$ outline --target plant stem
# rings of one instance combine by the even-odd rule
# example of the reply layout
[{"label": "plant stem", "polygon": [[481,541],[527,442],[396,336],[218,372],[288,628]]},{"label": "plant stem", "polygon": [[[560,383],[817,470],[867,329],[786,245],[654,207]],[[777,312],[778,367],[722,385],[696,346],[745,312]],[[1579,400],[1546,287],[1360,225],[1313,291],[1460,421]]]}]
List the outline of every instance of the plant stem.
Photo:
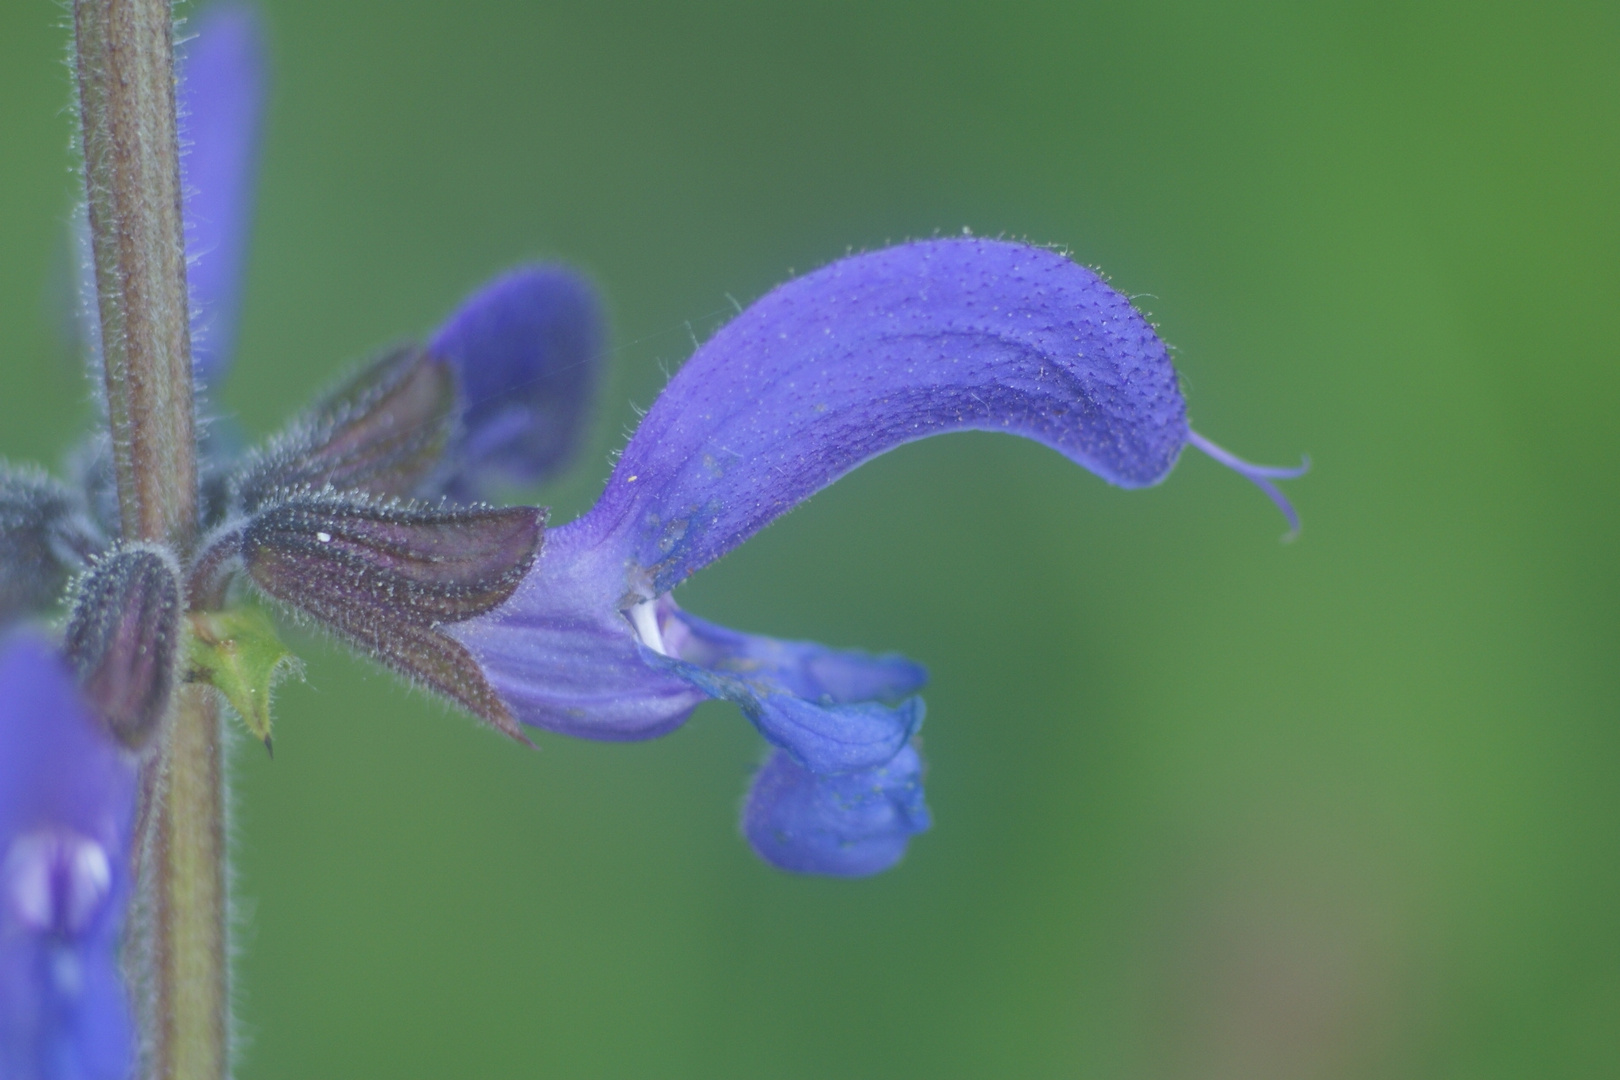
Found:
[{"label": "plant stem", "polygon": [[146,1002],[147,1076],[164,1080],[220,1080],[228,1074],[229,994],[227,962],[225,806],[221,728],[213,690],[200,685],[179,688],[164,747],[165,771],[156,787],[164,797],[151,821],[142,862],[147,869],[151,943],[150,1002]]},{"label": "plant stem", "polygon": [[173,543],[184,552],[196,530],[196,474],[190,352],[169,0],[77,0],[74,8],[84,156],[106,388],[124,537]]},{"label": "plant stem", "polygon": [[[191,550],[197,530],[197,480],[182,207],[176,125],[172,14],[169,0],[75,0],[74,17],[83,147],[106,393],[124,538],[168,543],[184,558]],[[228,1070],[228,1002],[223,767],[218,713],[213,698],[200,688],[186,687],[179,694],[157,754],[143,766],[138,869],[144,919],[135,924],[140,971],[146,1075],[157,1080],[222,1080]]]}]

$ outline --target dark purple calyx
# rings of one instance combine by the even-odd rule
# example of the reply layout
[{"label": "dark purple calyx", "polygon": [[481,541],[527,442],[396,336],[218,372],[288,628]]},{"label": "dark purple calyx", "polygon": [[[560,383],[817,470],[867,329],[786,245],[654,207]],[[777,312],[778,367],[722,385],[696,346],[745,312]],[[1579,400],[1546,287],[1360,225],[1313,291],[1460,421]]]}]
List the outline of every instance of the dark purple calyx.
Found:
[{"label": "dark purple calyx", "polygon": [[440,625],[458,622],[495,609],[512,594],[534,561],[543,538],[545,511],[530,507],[449,509],[363,501],[332,494],[294,496],[261,511],[242,529],[242,563],[253,582],[272,598],[310,616],[385,665],[449,697],[514,738],[524,739],[508,710],[490,688],[475,661],[459,643],[439,632]]},{"label": "dark purple calyx", "polygon": [[183,602],[178,568],[169,554],[145,547],[126,547],[101,558],[79,582],[64,638],[64,651],[74,665],[80,684],[103,723],[125,745],[135,749],[146,745],[163,720],[173,690]]},{"label": "dark purple calyx", "polygon": [[410,496],[438,466],[454,432],[457,398],[455,375],[448,363],[411,344],[387,353],[323,398],[253,455],[236,480],[236,503],[250,514],[286,491],[335,489],[388,497]]}]

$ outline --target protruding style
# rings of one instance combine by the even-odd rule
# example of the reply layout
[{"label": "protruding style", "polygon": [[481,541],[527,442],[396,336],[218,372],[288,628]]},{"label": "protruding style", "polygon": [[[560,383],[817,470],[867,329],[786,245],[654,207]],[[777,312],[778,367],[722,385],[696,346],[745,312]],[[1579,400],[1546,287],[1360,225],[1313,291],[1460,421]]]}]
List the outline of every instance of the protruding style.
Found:
[{"label": "protruding style", "polygon": [[1188,442],[1209,457],[1248,479],[1263,491],[1288,521],[1291,531],[1283,538],[1290,541],[1298,536],[1301,526],[1299,516],[1291,503],[1274,482],[1280,479],[1296,479],[1309,472],[1309,459],[1304,460],[1298,467],[1275,467],[1256,465],[1236,456],[1195,431],[1188,430]]}]

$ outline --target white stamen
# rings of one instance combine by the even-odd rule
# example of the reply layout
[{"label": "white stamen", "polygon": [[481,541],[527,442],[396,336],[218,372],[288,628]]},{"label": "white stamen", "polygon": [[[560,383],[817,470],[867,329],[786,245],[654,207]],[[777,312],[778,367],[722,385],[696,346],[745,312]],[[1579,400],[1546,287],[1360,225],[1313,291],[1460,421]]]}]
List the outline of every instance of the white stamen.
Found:
[{"label": "white stamen", "polygon": [[316,536],[317,540],[322,543],[328,543],[333,539],[330,533],[323,531],[317,531]]},{"label": "white stamen", "polygon": [[629,612],[632,624],[642,644],[660,655],[668,656],[657,620],[656,611],[657,599],[635,605]]}]

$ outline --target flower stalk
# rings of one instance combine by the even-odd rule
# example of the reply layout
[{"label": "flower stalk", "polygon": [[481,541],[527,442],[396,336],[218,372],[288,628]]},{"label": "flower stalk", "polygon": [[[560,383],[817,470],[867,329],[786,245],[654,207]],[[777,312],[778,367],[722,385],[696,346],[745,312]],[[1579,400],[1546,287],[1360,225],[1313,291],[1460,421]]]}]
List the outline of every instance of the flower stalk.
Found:
[{"label": "flower stalk", "polygon": [[176,116],[170,0],[76,0],[74,11],[83,150],[106,394],[124,538],[169,543],[186,550],[196,529],[196,467],[185,258]]},{"label": "flower stalk", "polygon": [[223,748],[217,704],[209,687],[188,684],[178,692],[160,759],[146,768],[157,773],[153,786],[142,785],[142,795],[157,800],[141,838],[141,888],[148,926],[137,920],[135,932],[150,935],[144,946],[150,970],[137,974],[137,986],[144,976],[150,995],[137,1006],[145,1038],[142,1073],[151,1080],[222,1080],[228,1073],[229,1017],[225,811]]},{"label": "flower stalk", "polygon": [[[170,0],[75,0],[74,21],[82,139],[104,379],[123,538],[167,544],[185,557],[197,533],[197,466]],[[215,700],[205,688],[187,686],[177,693],[157,751],[143,766],[137,847],[140,905],[134,932],[144,1034],[143,1073],[164,1080],[220,1080],[228,1070],[228,995],[222,746]]]}]

